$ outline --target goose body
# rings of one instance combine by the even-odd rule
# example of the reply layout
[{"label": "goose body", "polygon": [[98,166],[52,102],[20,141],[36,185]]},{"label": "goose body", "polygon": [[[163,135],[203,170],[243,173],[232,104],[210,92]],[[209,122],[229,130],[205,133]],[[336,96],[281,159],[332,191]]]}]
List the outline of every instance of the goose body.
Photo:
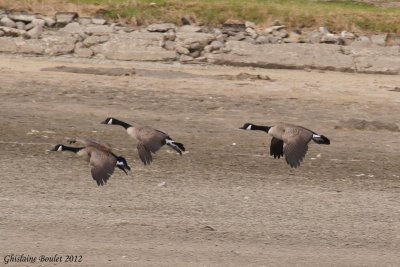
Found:
[{"label": "goose body", "polygon": [[106,184],[111,175],[113,174],[115,167],[117,167],[123,171],[127,174],[126,170],[131,170],[127,163],[126,159],[121,156],[117,156],[112,152],[109,144],[99,142],[93,139],[87,138],[78,138],[74,139],[70,139],[69,142],[72,143],[78,142],[83,144],[85,147],[72,147],[61,144],[56,145],[51,151],[69,151],[74,153],[80,156],[90,164],[91,168],[91,174],[93,178],[97,183],[98,186]]},{"label": "goose body", "polygon": [[127,132],[130,136],[138,141],[137,146],[138,153],[140,158],[144,165],[147,165],[151,163],[153,159],[151,154],[155,154],[162,146],[167,145],[176,151],[181,155],[185,150],[184,145],[175,141],[167,134],[163,132],[153,128],[146,126],[132,125],[111,117],[108,117],[105,121],[101,122],[102,124],[113,125],[118,125],[123,127]]},{"label": "goose body", "polygon": [[285,156],[286,162],[293,168],[297,168],[304,158],[308,150],[308,144],[312,139],[315,143],[330,145],[330,140],[326,137],[301,126],[290,124],[282,123],[272,126],[263,126],[250,123],[246,123],[239,129],[250,130],[256,130],[263,131],[272,136],[270,147],[270,155],[278,158]]}]

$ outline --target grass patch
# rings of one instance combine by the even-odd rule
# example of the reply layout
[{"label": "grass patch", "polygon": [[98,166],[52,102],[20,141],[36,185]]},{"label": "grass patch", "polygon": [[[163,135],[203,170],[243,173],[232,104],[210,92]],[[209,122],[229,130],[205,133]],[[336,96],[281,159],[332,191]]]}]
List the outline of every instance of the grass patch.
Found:
[{"label": "grass patch", "polygon": [[372,32],[392,32],[400,34],[400,8],[384,8],[367,4],[361,1],[349,0],[338,0],[334,1],[318,0],[200,0],[77,0],[25,0],[21,1],[7,0],[0,0],[0,7],[9,7],[18,2],[21,8],[27,8],[33,11],[39,11],[38,5],[42,7],[48,6],[58,10],[71,10],[94,14],[99,9],[103,10],[108,18],[134,23],[139,25],[157,22],[167,22],[180,23],[181,16],[188,16],[196,19],[197,23],[209,25],[218,25],[229,19],[249,20],[261,26],[269,25],[274,20],[278,20],[290,27],[306,27],[315,28],[321,26],[326,26],[332,31],[338,31],[345,30],[359,32],[363,31]]}]

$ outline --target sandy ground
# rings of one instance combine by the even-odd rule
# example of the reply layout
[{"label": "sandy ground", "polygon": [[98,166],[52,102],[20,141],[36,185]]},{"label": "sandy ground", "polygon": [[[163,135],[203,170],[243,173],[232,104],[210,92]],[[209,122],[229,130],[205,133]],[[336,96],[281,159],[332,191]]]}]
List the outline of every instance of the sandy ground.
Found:
[{"label": "sandy ground", "polygon": [[[7,255],[53,256],[82,255],[82,262],[72,266],[400,266],[400,132],[339,129],[334,128],[341,119],[357,118],[400,123],[400,93],[393,89],[400,85],[400,76],[367,75],[331,72],[273,70],[211,66],[186,66],[156,63],[132,63],[67,59],[24,58],[4,55],[0,57],[0,152],[1,185],[0,190],[0,262]],[[236,129],[247,122],[270,125],[280,121],[302,124],[329,137],[333,143],[329,146],[312,144],[301,168],[291,170],[284,161],[270,158],[268,147],[270,138],[261,132],[249,132]],[[98,187],[91,177],[88,165],[72,154],[45,151],[73,136],[91,136],[111,143],[117,153],[126,156],[133,170],[128,177],[118,169],[105,187]],[[144,167],[138,159],[135,144],[121,128],[99,124],[109,115],[129,122],[151,125],[168,133],[176,140],[185,144],[189,153],[180,156],[165,147],[158,152],[152,165]],[[132,76],[112,76],[44,71],[40,69],[57,66],[137,68],[137,74]],[[242,72],[268,75],[274,80],[235,80],[228,77]],[[65,263],[21,263],[14,266],[72,265]]]}]

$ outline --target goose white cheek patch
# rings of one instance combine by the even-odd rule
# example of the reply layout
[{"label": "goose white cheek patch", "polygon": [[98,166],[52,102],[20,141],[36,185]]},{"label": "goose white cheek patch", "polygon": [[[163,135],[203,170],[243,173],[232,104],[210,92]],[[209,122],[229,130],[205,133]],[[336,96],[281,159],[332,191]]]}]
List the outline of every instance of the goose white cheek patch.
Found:
[{"label": "goose white cheek patch", "polygon": [[253,125],[249,125],[246,129],[247,130],[251,130],[251,126]]},{"label": "goose white cheek patch", "polygon": [[321,138],[321,136],[316,134],[313,134],[313,138]]},{"label": "goose white cheek patch", "polygon": [[110,126],[112,124],[113,120],[114,119],[110,119],[108,123]]},{"label": "goose white cheek patch", "polygon": [[62,151],[62,146],[58,146],[60,147],[56,150],[58,151]]}]

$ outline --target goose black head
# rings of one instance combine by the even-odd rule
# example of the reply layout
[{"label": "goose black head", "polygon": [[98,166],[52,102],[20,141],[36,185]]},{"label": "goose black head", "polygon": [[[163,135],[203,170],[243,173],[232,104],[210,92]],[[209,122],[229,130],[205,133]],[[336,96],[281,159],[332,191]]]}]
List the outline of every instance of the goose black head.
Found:
[{"label": "goose black head", "polygon": [[116,166],[120,169],[127,174],[127,171],[126,170],[130,171],[131,169],[127,162],[125,158],[121,156],[119,156],[118,155],[117,160]]},{"label": "goose black head", "polygon": [[251,123],[246,123],[241,127],[238,129],[248,130],[252,130],[252,128],[253,124]]},{"label": "goose black head", "polygon": [[53,149],[49,150],[51,151],[61,151],[65,150],[65,146],[61,144],[56,145]]},{"label": "goose black head", "polygon": [[101,124],[106,124],[110,125],[114,124],[115,119],[111,117],[108,117],[108,118],[101,122]]}]

